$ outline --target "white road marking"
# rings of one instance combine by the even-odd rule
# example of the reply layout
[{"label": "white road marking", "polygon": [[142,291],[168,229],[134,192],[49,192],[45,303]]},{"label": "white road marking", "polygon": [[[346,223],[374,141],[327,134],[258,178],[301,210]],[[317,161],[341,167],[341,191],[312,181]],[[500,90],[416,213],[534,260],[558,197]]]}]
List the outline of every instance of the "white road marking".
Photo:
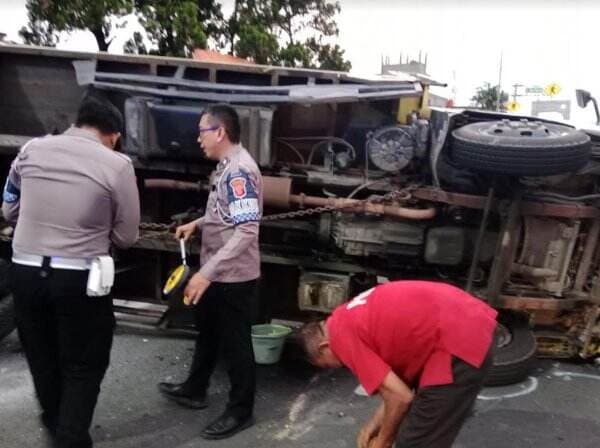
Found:
[{"label": "white road marking", "polygon": [[527,395],[535,391],[538,387],[539,383],[536,377],[528,377],[527,384],[520,384],[521,390],[514,392],[505,393],[489,395],[485,394],[479,394],[476,399],[483,400],[498,400],[517,397]]},{"label": "white road marking", "polygon": [[570,377],[572,378],[573,377],[591,379],[600,380],[600,375],[596,375],[583,373],[574,372],[560,371],[556,371],[551,374],[558,377],[562,377],[566,379]]}]

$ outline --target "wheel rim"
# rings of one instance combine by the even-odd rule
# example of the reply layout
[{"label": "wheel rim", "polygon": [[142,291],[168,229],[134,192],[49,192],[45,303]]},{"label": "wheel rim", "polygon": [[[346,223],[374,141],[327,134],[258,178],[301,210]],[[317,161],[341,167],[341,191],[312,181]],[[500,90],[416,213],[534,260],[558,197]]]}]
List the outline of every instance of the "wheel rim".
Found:
[{"label": "wheel rim", "polygon": [[512,334],[508,328],[504,324],[498,323],[495,333],[496,339],[496,347],[499,348],[505,347],[511,343],[513,338]]}]

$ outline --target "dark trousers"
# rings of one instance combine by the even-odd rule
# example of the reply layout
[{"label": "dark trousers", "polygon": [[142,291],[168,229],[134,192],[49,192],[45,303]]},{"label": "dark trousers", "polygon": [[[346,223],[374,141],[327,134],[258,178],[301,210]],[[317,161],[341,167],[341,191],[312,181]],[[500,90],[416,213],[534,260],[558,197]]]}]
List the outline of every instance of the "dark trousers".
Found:
[{"label": "dark trousers", "polygon": [[205,395],[209,385],[209,381],[221,352],[226,364],[231,387],[226,412],[241,418],[248,416],[253,412],[255,390],[255,368],[251,334],[251,326],[255,316],[257,280],[237,283],[212,283],[199,303],[195,307],[196,328],[198,332],[193,360],[188,378],[185,383],[189,393],[195,395]]},{"label": "dark trousers", "polygon": [[81,271],[31,267],[14,264],[10,281],[14,298],[18,331],[32,375],[36,393],[43,412],[42,419],[45,425],[54,436],[59,448],[86,448],[92,446],[89,430],[103,377],[108,366],[115,323],[110,296],[98,297],[87,297],[86,290],[88,271]]},{"label": "dark trousers", "polygon": [[452,364],[454,380],[454,384],[439,386],[425,387],[418,390],[409,411],[401,425],[396,445],[397,448],[447,448],[451,447],[474,403],[493,362],[493,349],[490,350],[481,367],[477,369],[457,358],[453,358]]}]

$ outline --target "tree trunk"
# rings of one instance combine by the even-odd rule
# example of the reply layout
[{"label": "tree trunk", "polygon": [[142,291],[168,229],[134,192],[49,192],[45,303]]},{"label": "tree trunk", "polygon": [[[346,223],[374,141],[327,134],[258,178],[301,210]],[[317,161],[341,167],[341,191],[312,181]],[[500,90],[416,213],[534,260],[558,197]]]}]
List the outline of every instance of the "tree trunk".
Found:
[{"label": "tree trunk", "polygon": [[234,56],[235,50],[234,46],[235,42],[236,33],[233,29],[233,23],[237,23],[239,25],[238,21],[239,7],[239,1],[235,0],[234,5],[234,10],[231,18],[229,22],[229,32],[230,50],[230,55]]},{"label": "tree trunk", "polygon": [[106,41],[106,36],[105,36],[101,26],[98,27],[90,30],[93,34],[96,40],[98,47],[99,51],[103,52],[107,52],[109,47],[110,43]]}]

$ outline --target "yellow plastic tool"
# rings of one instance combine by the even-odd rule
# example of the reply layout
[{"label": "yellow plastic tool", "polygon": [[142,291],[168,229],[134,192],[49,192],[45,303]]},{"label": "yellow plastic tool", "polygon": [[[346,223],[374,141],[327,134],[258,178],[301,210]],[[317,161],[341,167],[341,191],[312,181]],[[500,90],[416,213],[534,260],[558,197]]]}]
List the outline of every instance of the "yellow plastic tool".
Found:
[{"label": "yellow plastic tool", "polygon": [[184,239],[179,239],[182,260],[182,264],[180,265],[171,272],[163,288],[163,296],[168,297],[179,291],[186,285],[190,275],[191,270],[186,261],[186,252]]}]

